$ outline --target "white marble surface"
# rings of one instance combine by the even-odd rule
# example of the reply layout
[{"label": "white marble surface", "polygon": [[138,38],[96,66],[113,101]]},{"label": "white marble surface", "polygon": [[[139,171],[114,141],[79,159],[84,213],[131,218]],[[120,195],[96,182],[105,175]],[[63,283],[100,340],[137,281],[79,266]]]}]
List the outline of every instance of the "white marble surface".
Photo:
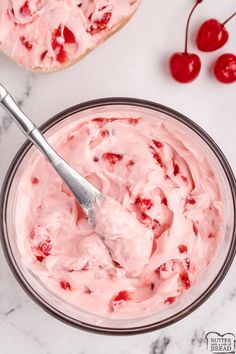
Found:
[{"label": "white marble surface", "polygon": [[[201,77],[193,84],[185,86],[177,84],[170,79],[166,69],[167,58],[173,51],[182,49],[184,24],[188,9],[192,6],[193,0],[144,0],[140,10],[127,27],[81,62],[65,71],[49,75],[35,75],[18,67],[4,56],[0,54],[0,79],[14,95],[23,108],[39,125],[54,114],[74,104],[94,98],[109,96],[130,96],[149,99],[169,106],[187,115],[198,123],[213,137],[223,150],[236,172],[236,154],[235,150],[236,136],[235,124],[236,118],[236,85],[224,86],[217,83],[209,73],[210,63],[221,53],[235,50],[236,37],[235,22],[230,24],[231,38],[224,50],[208,55],[202,55],[203,65]],[[236,332],[235,318],[236,308],[236,283],[235,262],[220,287],[203,306],[181,322],[154,333],[126,338],[104,337],[82,332],[64,325],[48,315],[29,299],[12,276],[1,251],[0,256],[0,353],[5,354],[55,353],[66,354],[146,354],[198,354],[207,353],[204,336],[208,331],[227,332]],[[12,158],[25,138],[5,114],[0,110],[0,184]],[[191,35],[203,19],[210,17],[217,17],[223,20],[235,10],[235,0],[206,0],[197,10],[192,23]]]}]

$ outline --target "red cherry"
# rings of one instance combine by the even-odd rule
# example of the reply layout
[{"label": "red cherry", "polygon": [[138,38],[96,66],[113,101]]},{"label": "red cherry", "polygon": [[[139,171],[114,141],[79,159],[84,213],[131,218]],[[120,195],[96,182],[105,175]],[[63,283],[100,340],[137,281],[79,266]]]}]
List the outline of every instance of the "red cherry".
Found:
[{"label": "red cherry", "polygon": [[219,81],[226,84],[232,83],[236,82],[236,56],[233,54],[222,54],[217,60],[214,67],[214,72],[217,79]]},{"label": "red cherry", "polygon": [[195,79],[196,79],[200,72],[201,68],[201,62],[199,57],[195,54],[186,53],[182,53],[178,52],[180,53],[176,53],[171,57],[170,62],[170,67],[171,73],[175,80],[181,83],[187,83],[191,82]]},{"label": "red cherry", "polygon": [[170,59],[169,63],[170,71],[172,75],[175,80],[181,83],[187,83],[191,82],[196,79],[200,72],[201,68],[201,63],[200,59],[197,55],[192,53],[188,53],[188,42],[189,26],[191,18],[193,13],[196,8],[203,0],[197,0],[194,6],[191,11],[187,21],[186,29],[185,42],[185,48],[184,52],[178,52],[174,53]]},{"label": "red cherry", "polygon": [[202,24],[197,35],[197,39],[196,40],[198,49],[204,52],[209,52],[214,51],[224,46],[227,41],[228,41],[229,36],[228,32],[224,26],[224,25],[219,22],[218,20],[214,19],[210,19]]},{"label": "red cherry", "polygon": [[222,23],[215,19],[210,19],[202,24],[198,32],[196,40],[197,45],[199,50],[203,51],[204,52],[209,52],[217,50],[225,45],[228,40],[229,36],[229,34],[225,26],[232,18],[236,16],[236,11],[235,13]]}]

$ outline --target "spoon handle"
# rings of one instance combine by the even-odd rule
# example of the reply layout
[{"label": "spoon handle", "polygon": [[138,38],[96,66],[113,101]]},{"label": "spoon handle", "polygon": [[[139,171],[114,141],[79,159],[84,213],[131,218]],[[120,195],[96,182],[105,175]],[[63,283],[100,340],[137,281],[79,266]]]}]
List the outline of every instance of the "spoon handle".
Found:
[{"label": "spoon handle", "polygon": [[97,198],[102,198],[102,194],[91,184],[60,157],[49,144],[42,134],[33,123],[23,112],[11,96],[4,87],[0,83],[0,105],[6,110],[21,129],[26,136],[46,157],[64,181],[68,186],[88,216],[90,210],[95,202]]}]

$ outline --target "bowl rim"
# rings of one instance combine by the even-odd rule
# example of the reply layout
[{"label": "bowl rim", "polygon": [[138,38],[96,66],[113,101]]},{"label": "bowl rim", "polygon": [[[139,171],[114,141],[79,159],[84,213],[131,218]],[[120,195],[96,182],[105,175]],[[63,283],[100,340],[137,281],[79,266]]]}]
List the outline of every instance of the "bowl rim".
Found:
[{"label": "bowl rim", "polygon": [[233,172],[224,154],[212,138],[196,123],[182,114],[166,106],[150,101],[142,99],[123,97],[112,97],[108,98],[103,98],[87,101],[70,107],[55,115],[40,126],[40,130],[44,133],[55,125],[74,114],[88,109],[116,105],[124,105],[145,108],[164,113],[185,125],[193,131],[204,140],[204,141],[215,155],[223,170],[228,181],[232,196],[234,217],[232,237],[228,253],[219,272],[199,298],[182,310],[175,314],[161,321],[142,326],[126,328],[112,328],[89,324],[72,318],[66,315],[46,302],[31,286],[24,277],[19,268],[12,252],[8,238],[6,227],[6,214],[8,197],[12,182],[20,164],[23,159],[32,146],[32,142],[26,141],[17,152],[10,165],[7,172],[2,185],[0,199],[0,234],[2,246],[5,257],[12,272],[16,279],[24,290],[30,297],[36,303],[48,313],[59,320],[73,327],[97,334],[112,335],[130,335],[141,334],[160,329],[175,323],[190,314],[206,301],[218,287],[226,275],[234,259],[236,252],[236,180]]}]

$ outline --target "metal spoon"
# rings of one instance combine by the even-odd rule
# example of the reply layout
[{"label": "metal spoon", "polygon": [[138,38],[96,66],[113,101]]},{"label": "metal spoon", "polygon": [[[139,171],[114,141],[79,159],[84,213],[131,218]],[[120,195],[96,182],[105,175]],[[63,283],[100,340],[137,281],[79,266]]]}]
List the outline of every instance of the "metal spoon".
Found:
[{"label": "metal spoon", "polygon": [[105,195],[98,190],[83,177],[60,157],[49,144],[41,133],[29,118],[25,115],[5,88],[0,83],[0,105],[6,110],[21,129],[27,138],[43,153],[54,168],[67,185],[86,214],[90,223],[95,227],[94,208],[97,200],[105,199]]}]

